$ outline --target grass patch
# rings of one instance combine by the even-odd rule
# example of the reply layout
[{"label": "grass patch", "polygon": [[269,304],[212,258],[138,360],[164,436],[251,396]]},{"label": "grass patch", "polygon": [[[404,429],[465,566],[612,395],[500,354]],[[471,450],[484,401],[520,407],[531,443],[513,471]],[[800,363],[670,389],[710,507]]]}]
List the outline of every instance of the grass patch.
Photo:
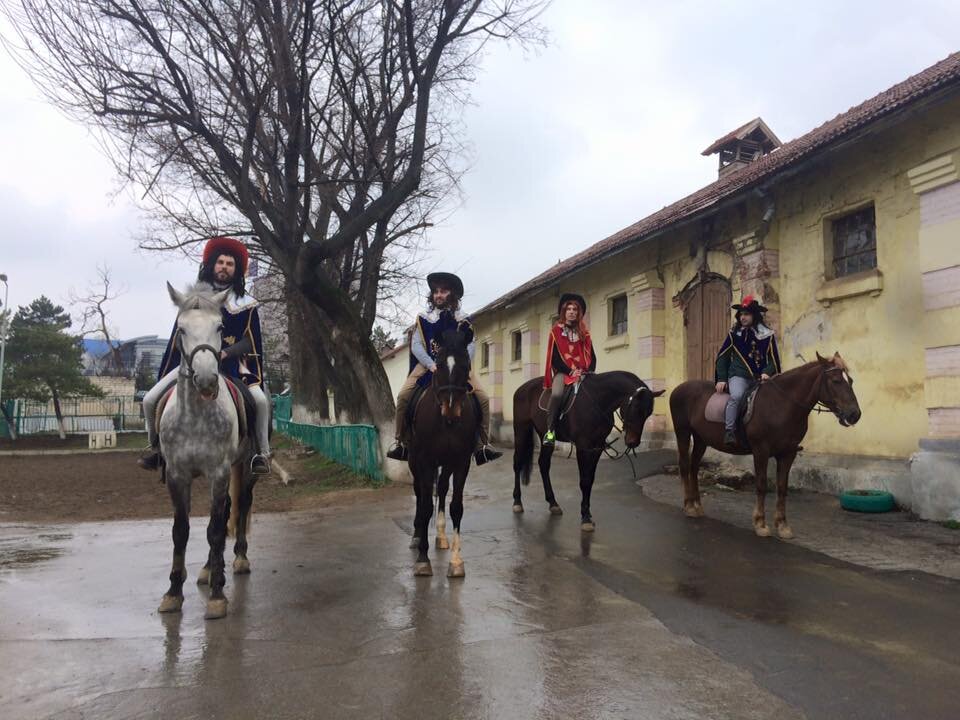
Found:
[{"label": "grass patch", "polygon": [[293,438],[276,432],[271,441],[272,447],[283,466],[291,475],[291,481],[284,491],[294,495],[313,494],[339,490],[382,487],[389,483],[385,481],[377,481],[355,472],[348,467],[335,462],[320,454]]},{"label": "grass patch", "polygon": [[[0,438],[0,450],[24,451],[33,450],[83,450],[88,449],[88,433],[68,434],[65,439],[61,439],[57,433],[42,433],[19,436],[16,441],[8,438]],[[116,433],[117,448],[124,449],[142,449],[147,445],[146,432]]]},{"label": "grass patch", "polygon": [[960,521],[954,520],[947,520],[949,521],[942,522],[941,525],[946,528],[952,530],[960,530]]}]

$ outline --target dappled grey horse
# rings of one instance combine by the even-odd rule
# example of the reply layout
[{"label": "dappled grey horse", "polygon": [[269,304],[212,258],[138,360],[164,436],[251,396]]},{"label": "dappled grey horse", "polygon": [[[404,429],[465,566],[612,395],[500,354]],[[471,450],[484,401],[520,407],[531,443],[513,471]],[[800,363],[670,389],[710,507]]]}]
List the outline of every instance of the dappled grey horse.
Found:
[{"label": "dappled grey horse", "polygon": [[230,290],[216,293],[206,283],[199,283],[182,295],[167,283],[168,293],[178,309],[176,339],[183,359],[174,391],[162,410],[158,426],[161,449],[165,464],[165,479],[174,508],[173,542],[174,550],[169,589],[161,601],[158,612],[180,612],[183,602],[182,586],[186,578],[185,552],[189,534],[189,518],[192,480],[202,475],[209,482],[211,503],[207,534],[210,556],[197,582],[210,584],[210,595],[205,615],[208,620],[226,616],[227,600],[224,594],[224,549],[229,521],[236,531],[234,573],[248,573],[246,533],[255,478],[249,470],[252,447],[248,439],[240,437],[240,419],[225,378],[219,371],[221,340],[221,308]]}]

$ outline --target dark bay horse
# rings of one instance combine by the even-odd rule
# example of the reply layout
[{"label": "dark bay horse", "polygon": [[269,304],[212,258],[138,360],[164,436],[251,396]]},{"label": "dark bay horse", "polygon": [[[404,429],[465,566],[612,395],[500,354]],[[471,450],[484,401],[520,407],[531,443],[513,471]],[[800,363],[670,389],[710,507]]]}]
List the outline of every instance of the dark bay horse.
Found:
[{"label": "dark bay horse", "polygon": [[445,529],[445,501],[451,475],[453,479],[453,495],[450,505],[450,515],[455,529],[447,575],[452,578],[465,576],[464,563],[461,556],[461,522],[463,515],[463,493],[479,430],[480,414],[469,388],[470,361],[466,336],[461,331],[447,331],[442,334],[436,372],[415,409],[408,463],[413,476],[417,501],[414,525],[414,541],[419,554],[413,572],[418,576],[431,576],[432,569],[428,554],[428,529],[433,510],[433,489],[436,480],[438,501],[437,534],[436,549],[447,549],[448,545]]},{"label": "dark bay horse", "polygon": [[[705,381],[689,381],[681,384],[670,395],[670,406],[678,446],[679,466],[684,492],[684,513],[691,517],[703,516],[698,479],[699,465],[708,446],[730,454],[753,455],[756,481],[756,503],[753,515],[754,530],[762,538],[770,535],[765,518],[765,496],[767,488],[767,464],[771,456],[777,460],[777,499],[775,526],[779,536],[787,540],[794,535],[787,521],[785,509],[789,472],[808,428],[809,413],[819,404],[834,414],[842,426],[852,426],[861,418],[861,411],[852,387],[853,382],[846,364],[837,352],[830,360],[817,354],[817,360],[775,376],[761,384],[755,400],[753,414],[745,428],[746,437],[750,447],[727,448],[724,444],[724,423],[707,421],[705,414],[706,403],[715,392],[715,384]],[[693,439],[692,455],[690,451],[691,435]]]},{"label": "dark bay horse", "polygon": [[[620,410],[623,423],[624,441],[627,448],[639,446],[645,421],[653,412],[654,398],[663,394],[663,390],[655,392],[636,376],[629,372],[615,371],[586,375],[580,384],[574,404],[557,427],[558,439],[575,444],[581,491],[581,529],[588,532],[595,530],[590,508],[590,498],[597,465],[606,445],[606,440],[614,425],[614,412]],[[540,403],[544,380],[542,376],[524,383],[514,394],[514,466],[515,478],[513,511],[522,513],[521,484],[529,485],[534,447],[534,432],[542,439],[546,431],[547,415]],[[554,445],[541,446],[538,461],[547,502],[551,513],[559,515],[563,513],[556,500],[549,475]]]}]

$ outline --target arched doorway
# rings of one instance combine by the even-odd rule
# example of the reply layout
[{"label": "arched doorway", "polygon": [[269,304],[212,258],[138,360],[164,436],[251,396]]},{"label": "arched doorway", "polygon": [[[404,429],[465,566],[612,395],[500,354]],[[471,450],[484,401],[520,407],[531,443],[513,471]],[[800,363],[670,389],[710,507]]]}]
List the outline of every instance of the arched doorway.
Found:
[{"label": "arched doorway", "polygon": [[716,355],[730,328],[731,287],[725,279],[714,276],[688,290],[688,299],[684,307],[684,320],[686,340],[686,378],[692,380],[698,379],[713,381]]}]

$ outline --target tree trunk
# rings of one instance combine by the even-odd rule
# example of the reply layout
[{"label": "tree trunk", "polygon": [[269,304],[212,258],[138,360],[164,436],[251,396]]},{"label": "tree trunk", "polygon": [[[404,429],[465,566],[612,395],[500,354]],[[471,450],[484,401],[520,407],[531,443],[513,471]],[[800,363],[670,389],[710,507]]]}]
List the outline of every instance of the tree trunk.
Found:
[{"label": "tree trunk", "polygon": [[[388,379],[375,349],[362,324],[352,317],[331,318],[293,287],[288,295],[288,318],[290,331],[291,369],[295,399],[310,414],[331,422],[349,423],[370,422],[378,427],[385,423],[392,426],[395,407]],[[337,418],[329,418],[327,411],[327,390],[333,390]]]},{"label": "tree trunk", "polygon": [[55,414],[57,418],[60,439],[65,441],[66,437],[65,426],[58,392],[54,389],[52,389],[52,397],[54,405]]}]

